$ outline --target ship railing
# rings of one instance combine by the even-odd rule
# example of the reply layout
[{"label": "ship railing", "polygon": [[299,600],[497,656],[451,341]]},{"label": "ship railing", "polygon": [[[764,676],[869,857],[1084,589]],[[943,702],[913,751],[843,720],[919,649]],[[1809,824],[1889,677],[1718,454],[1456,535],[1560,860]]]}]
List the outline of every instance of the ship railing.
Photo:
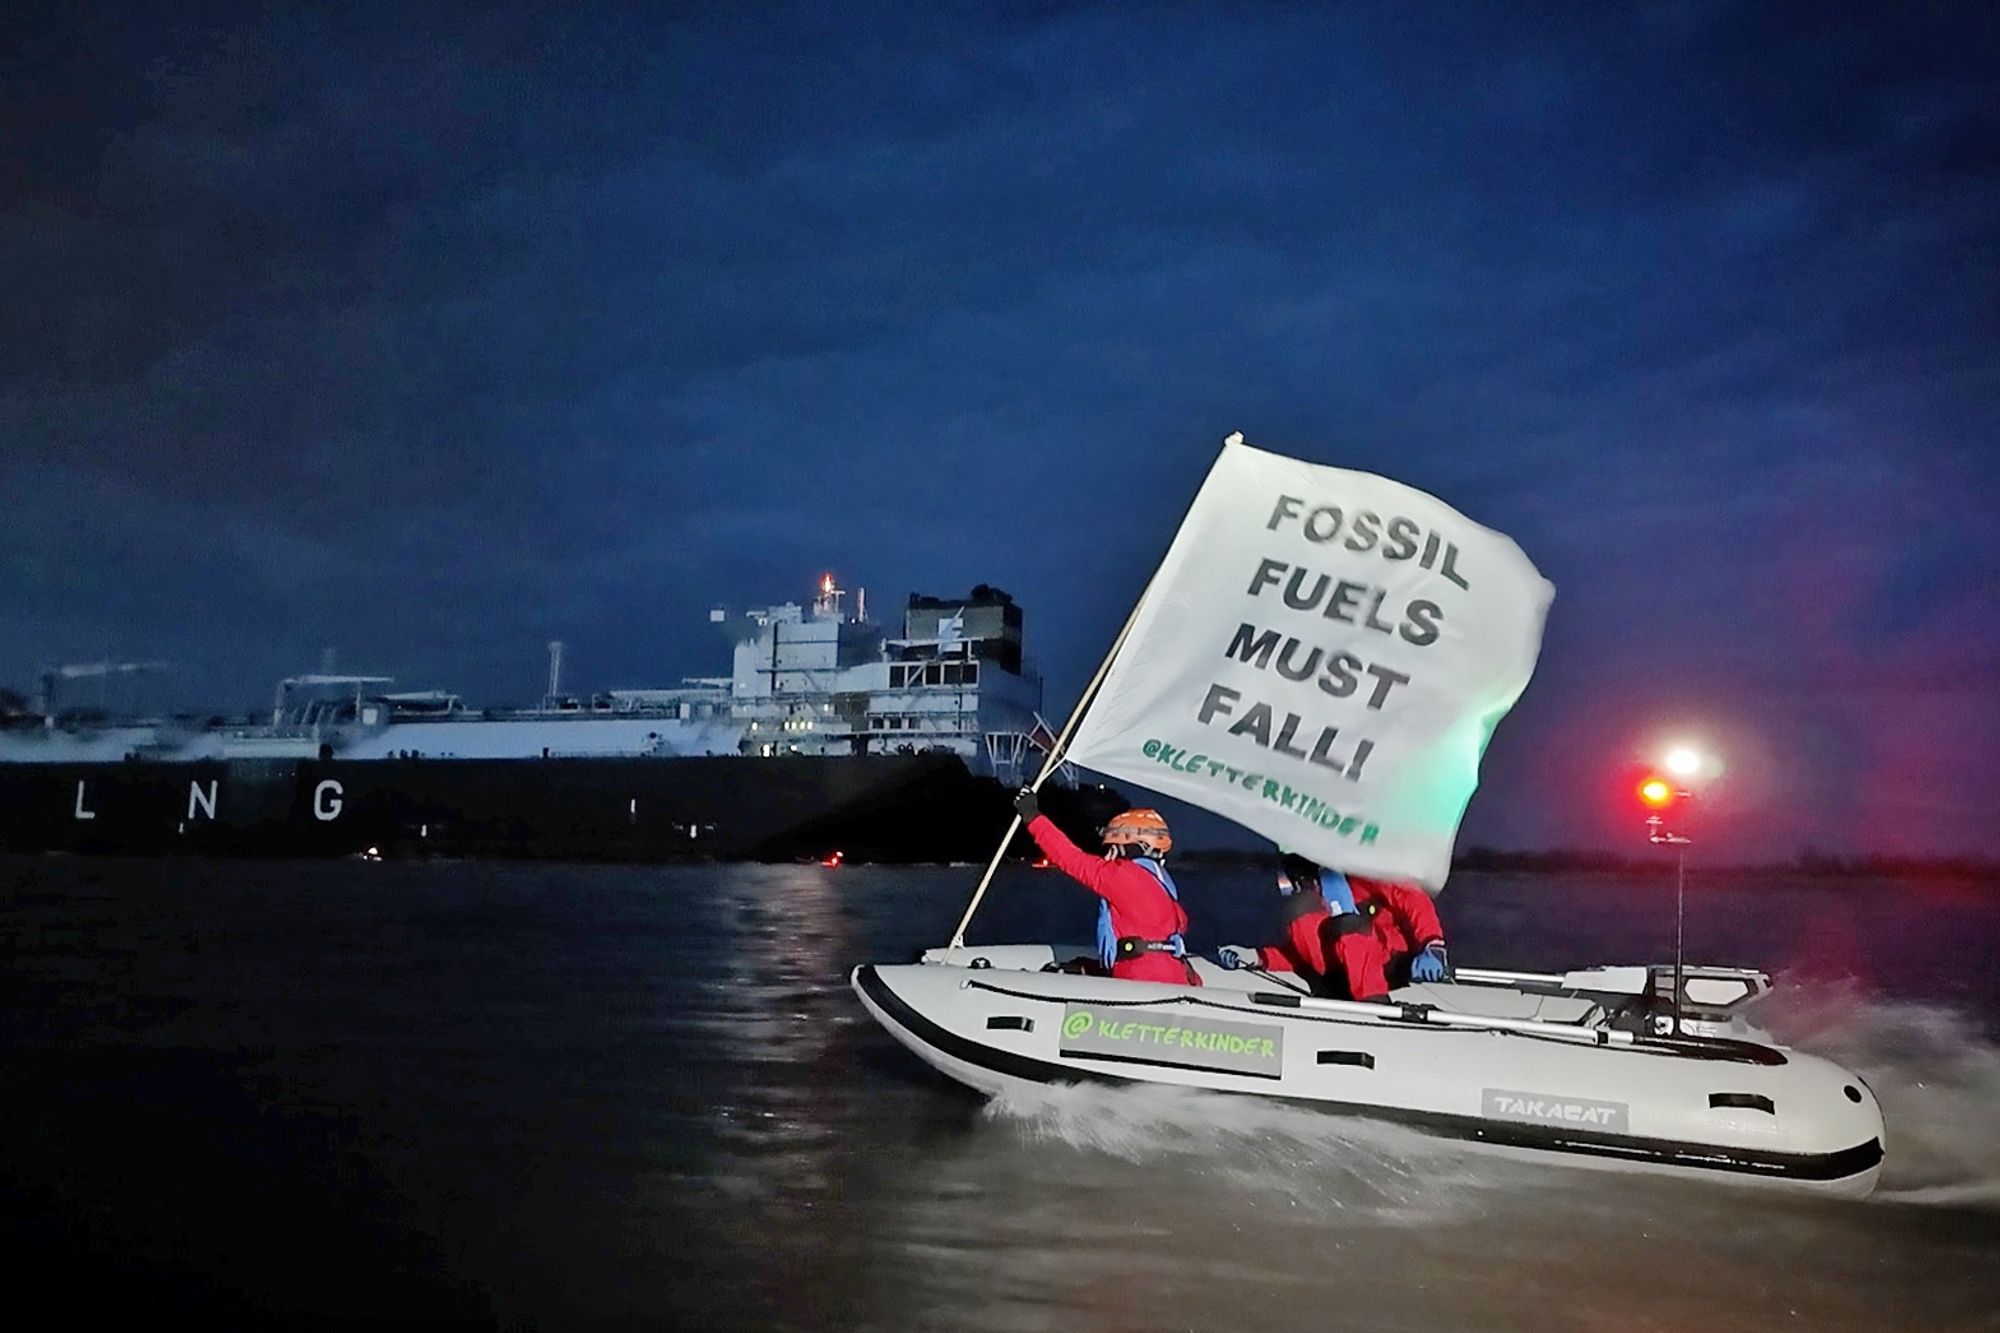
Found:
[{"label": "ship railing", "polygon": [[[1017,730],[986,731],[983,736],[986,757],[994,777],[1004,785],[1015,786],[1029,780],[1037,763],[1036,757],[1042,750],[1028,731]],[[1068,764],[1062,764],[1057,772],[1067,780],[1074,780]]]},{"label": "ship railing", "polygon": [[320,727],[313,725],[248,725],[222,729],[220,734],[226,739],[269,740],[319,740],[321,735]]}]

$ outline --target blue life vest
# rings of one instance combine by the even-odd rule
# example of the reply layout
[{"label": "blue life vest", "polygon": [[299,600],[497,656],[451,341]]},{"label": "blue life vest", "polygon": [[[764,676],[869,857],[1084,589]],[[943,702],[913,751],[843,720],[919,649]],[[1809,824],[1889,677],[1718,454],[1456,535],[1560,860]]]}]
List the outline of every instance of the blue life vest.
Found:
[{"label": "blue life vest", "polygon": [[1321,872],[1321,891],[1331,913],[1336,916],[1358,911],[1351,886],[1345,874],[1336,870],[1326,869]]},{"label": "blue life vest", "polygon": [[[1100,962],[1108,971],[1117,959],[1117,936],[1113,930],[1109,903],[1100,898],[1096,930]],[[1129,859],[1154,877],[1174,901],[1178,903],[1178,890],[1171,876],[1161,864],[1149,858],[1137,857]],[[1174,956],[1183,958],[1187,955],[1184,936],[1178,931],[1168,937]]]}]

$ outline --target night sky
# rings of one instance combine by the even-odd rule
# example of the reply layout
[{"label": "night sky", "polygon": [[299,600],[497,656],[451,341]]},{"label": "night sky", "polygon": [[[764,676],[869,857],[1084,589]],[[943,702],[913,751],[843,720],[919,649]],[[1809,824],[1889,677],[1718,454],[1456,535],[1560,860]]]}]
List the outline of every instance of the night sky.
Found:
[{"label": "night sky", "polygon": [[43,665],[115,655],[173,660],[170,703],[245,710],[323,659],[495,704],[539,697],[549,638],[565,640],[576,689],[663,683],[726,669],[706,609],[804,598],[824,568],[890,611],[907,595],[994,583],[1016,594],[1058,718],[1107,646],[1223,437],[1407,481],[1516,538],[1558,588],[1538,677],[1495,741],[1467,836],[1506,846],[1613,845],[1633,820],[1606,792],[1633,754],[1671,735],[1705,740],[1730,766],[1711,803],[1718,847],[1745,858],[1829,851],[1994,852],[2000,767],[2000,8],[1968,5],[802,6],[730,4],[622,9],[539,4],[477,17],[450,5],[11,9],[0,137],[0,683],[30,694]]}]

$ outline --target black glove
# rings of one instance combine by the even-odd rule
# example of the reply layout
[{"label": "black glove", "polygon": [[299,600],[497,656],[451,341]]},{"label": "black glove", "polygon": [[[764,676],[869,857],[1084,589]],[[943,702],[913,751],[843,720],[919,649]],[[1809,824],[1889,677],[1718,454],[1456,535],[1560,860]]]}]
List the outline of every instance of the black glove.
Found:
[{"label": "black glove", "polygon": [[1033,788],[1023,786],[1017,794],[1014,801],[1014,806],[1023,822],[1030,822],[1039,815],[1038,798]]}]

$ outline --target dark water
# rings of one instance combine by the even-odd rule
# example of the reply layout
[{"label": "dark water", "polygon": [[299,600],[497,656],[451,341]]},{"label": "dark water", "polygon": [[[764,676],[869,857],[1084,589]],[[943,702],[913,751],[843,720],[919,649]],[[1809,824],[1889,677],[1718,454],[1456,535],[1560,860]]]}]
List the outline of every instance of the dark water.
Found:
[{"label": "dark water", "polygon": [[[503,1328],[1437,1329],[2000,1329],[2000,888],[1877,883],[1692,887],[1690,953],[1784,973],[1767,1022],[1869,1077],[1891,1120],[1884,1188],[1864,1203],[1798,1197],[1727,1184],[1533,1166],[1240,1098],[1056,1089],[1024,1103],[987,1108],[932,1075],[872,1026],[844,986],[847,967],[943,942],[977,871],[786,868],[673,869],[471,864],[285,864],[1,859],[0,1223],[16,1310],[54,1303],[69,1319],[189,1317],[208,1328],[397,1321]],[[1458,961],[1532,967],[1660,957],[1671,938],[1671,896],[1656,882],[1463,876],[1442,901]],[[1051,875],[1017,871],[998,884],[973,939],[1080,937],[1089,931],[1088,901]],[[1265,879],[1191,867],[1181,876],[1204,943],[1258,936]]]}]

